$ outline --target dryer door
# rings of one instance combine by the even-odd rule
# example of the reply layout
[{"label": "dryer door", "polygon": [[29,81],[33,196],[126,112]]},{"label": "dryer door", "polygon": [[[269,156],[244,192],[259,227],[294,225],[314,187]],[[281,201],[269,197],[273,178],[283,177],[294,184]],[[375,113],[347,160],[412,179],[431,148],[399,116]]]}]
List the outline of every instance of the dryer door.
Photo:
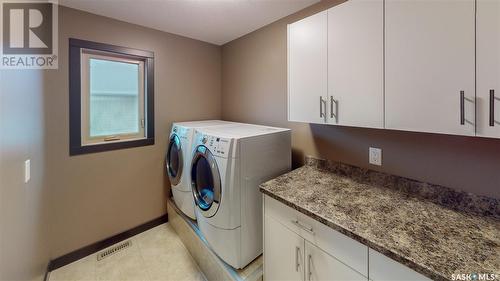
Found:
[{"label": "dryer door", "polygon": [[171,137],[166,156],[166,171],[172,185],[176,185],[180,182],[183,170],[183,156],[180,138],[174,133]]},{"label": "dryer door", "polygon": [[208,148],[200,144],[196,149],[193,157],[191,169],[191,184],[195,202],[197,206],[205,217],[211,217],[215,215],[219,207],[221,198],[221,184],[220,175],[216,160]]}]

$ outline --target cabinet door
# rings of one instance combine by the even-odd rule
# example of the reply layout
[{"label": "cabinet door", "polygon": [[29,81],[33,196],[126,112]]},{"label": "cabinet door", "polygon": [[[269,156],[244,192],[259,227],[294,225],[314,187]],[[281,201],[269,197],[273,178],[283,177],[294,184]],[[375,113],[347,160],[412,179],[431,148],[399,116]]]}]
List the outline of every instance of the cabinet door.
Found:
[{"label": "cabinet door", "polygon": [[376,251],[369,249],[369,276],[370,280],[377,281],[399,281],[403,280],[408,281],[430,281],[432,280],[399,263],[391,259]]},{"label": "cabinet door", "polygon": [[329,114],[328,119],[329,123],[350,126],[378,128],[384,128],[383,112],[384,108],[383,83],[383,26],[384,22],[383,13],[383,0],[350,0],[328,10],[328,74]]},{"label": "cabinet door", "polygon": [[[475,135],[475,35],[475,15],[474,0],[447,1],[385,0],[385,106],[386,128],[391,129],[463,135]],[[465,98],[461,99],[461,90]]]},{"label": "cabinet door", "polygon": [[306,241],[305,244],[305,253],[306,271],[305,280],[310,281],[336,281],[367,280],[367,278],[341,262],[329,255],[319,248]]},{"label": "cabinet door", "polygon": [[477,134],[479,136],[500,138],[500,0],[477,0],[477,23],[476,27],[477,35],[477,94],[477,115],[478,119]]},{"label": "cabinet door", "polygon": [[264,220],[264,271],[263,278],[267,281],[275,280],[290,281],[302,281],[304,278],[304,239],[299,236],[274,219],[265,215]]},{"label": "cabinet door", "polygon": [[289,121],[294,121],[314,123],[325,123],[326,117],[327,81],[327,12],[325,11],[288,25],[288,117]]}]

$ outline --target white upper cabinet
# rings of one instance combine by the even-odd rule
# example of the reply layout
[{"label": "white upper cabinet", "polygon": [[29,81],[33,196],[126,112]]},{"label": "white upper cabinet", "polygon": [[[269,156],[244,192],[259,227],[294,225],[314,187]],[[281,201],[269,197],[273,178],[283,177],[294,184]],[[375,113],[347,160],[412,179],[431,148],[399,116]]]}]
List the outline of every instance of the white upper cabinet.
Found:
[{"label": "white upper cabinet", "polygon": [[475,136],[475,29],[475,0],[441,1],[417,1],[385,0],[385,127],[391,129]]},{"label": "white upper cabinet", "polygon": [[500,0],[477,0],[477,7],[476,32],[477,40],[476,49],[477,69],[477,90],[476,94],[477,98],[477,135],[479,136],[500,138]]},{"label": "white upper cabinet", "polygon": [[383,63],[383,26],[384,22],[383,11],[383,0],[350,0],[328,10],[328,92],[329,96],[328,103],[328,123],[350,126],[377,128],[384,128]]},{"label": "white upper cabinet", "polygon": [[500,138],[500,0],[350,0],[288,26],[288,120],[292,121],[434,133]]},{"label": "white upper cabinet", "polygon": [[377,128],[384,128],[383,93],[383,0],[351,0],[347,2],[289,25],[288,30],[288,117],[289,121],[336,124],[340,125]]},{"label": "white upper cabinet", "polygon": [[325,11],[288,25],[288,120],[315,123],[325,123],[326,119],[327,79],[327,12]]}]

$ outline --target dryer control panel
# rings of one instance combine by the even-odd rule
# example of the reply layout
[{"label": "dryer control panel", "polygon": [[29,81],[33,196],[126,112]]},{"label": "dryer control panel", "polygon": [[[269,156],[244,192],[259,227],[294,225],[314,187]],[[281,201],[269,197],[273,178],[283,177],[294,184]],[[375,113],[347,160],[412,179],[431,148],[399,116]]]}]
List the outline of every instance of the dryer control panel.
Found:
[{"label": "dryer control panel", "polygon": [[223,158],[229,157],[231,143],[231,139],[207,135],[203,135],[202,140],[201,138],[201,143],[207,147],[214,156],[225,157]]}]

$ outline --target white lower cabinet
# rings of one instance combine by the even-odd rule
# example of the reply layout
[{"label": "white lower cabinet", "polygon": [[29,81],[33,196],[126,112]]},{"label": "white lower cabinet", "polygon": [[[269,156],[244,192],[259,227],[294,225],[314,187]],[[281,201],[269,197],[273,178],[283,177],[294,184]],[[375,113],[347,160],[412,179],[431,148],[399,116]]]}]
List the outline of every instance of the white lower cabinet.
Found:
[{"label": "white lower cabinet", "polygon": [[264,280],[283,281],[325,281],[329,280],[334,281],[358,281],[367,280],[367,278],[303,238],[273,218],[265,215],[264,218],[264,247],[265,251],[264,260]]},{"label": "white lower cabinet", "polygon": [[[327,232],[314,222],[316,221],[269,197],[264,196],[264,281],[291,281],[295,280],[308,281],[318,281],[322,280],[341,281],[367,280],[368,256],[368,247],[331,229]],[[345,245],[350,245],[351,251],[346,251]],[[356,268],[360,268],[365,273],[360,273]],[[355,260],[357,256],[361,260]],[[343,236],[340,240],[339,235]]]},{"label": "white lower cabinet", "polygon": [[339,232],[332,229],[268,196],[264,195],[264,271],[263,280],[268,281],[359,281],[427,281],[432,280],[425,276],[391,259],[361,243]]},{"label": "white lower cabinet", "polygon": [[399,263],[393,260],[374,250],[369,249],[369,258],[370,280],[375,281],[403,281],[401,280],[410,281],[430,281],[432,280]]},{"label": "white lower cabinet", "polygon": [[316,280],[319,281],[335,280],[356,281],[367,280],[367,278],[352,269],[314,245],[307,241],[305,241],[305,245],[306,273],[305,280],[310,281]]},{"label": "white lower cabinet", "polygon": [[264,260],[265,280],[301,281],[304,277],[304,239],[290,230],[274,219],[268,216],[264,216],[264,247],[266,250],[266,255]]}]

